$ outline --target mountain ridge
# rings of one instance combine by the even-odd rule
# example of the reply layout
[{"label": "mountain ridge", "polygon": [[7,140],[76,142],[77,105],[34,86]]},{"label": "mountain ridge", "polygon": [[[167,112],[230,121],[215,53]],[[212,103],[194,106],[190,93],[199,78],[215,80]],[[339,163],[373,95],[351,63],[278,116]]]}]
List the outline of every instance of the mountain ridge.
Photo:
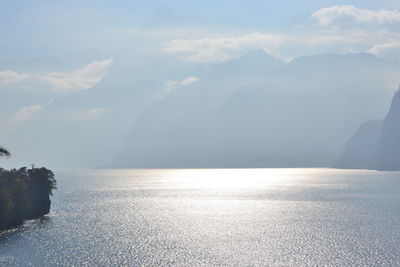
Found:
[{"label": "mountain ridge", "polygon": [[385,171],[396,171],[400,170],[400,88],[394,95],[388,112],[385,118],[381,120],[372,121],[368,121],[362,124],[355,133],[349,140],[335,166],[336,168],[351,169],[369,169]]},{"label": "mountain ridge", "polygon": [[[389,93],[383,95],[380,88],[389,86],[393,79],[394,73],[398,73],[399,67],[377,57],[361,54],[363,55],[332,55],[333,62],[315,60],[326,56],[318,55],[303,58],[302,64],[285,64],[261,76],[259,80],[249,79],[239,84],[240,76],[228,77],[225,81],[207,80],[208,76],[202,76],[199,82],[192,87],[180,90],[149,106],[139,115],[112,167],[157,168],[196,167],[329,167],[340,154],[341,148],[356,125],[372,117],[382,117],[385,113]],[[357,68],[362,75],[354,75],[351,71]]]}]

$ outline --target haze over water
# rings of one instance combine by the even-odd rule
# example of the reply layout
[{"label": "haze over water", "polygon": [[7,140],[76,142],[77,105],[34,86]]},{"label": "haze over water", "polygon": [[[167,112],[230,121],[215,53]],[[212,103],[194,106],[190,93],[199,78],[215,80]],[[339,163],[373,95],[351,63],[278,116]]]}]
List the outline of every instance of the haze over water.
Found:
[{"label": "haze over water", "polygon": [[400,173],[325,169],[193,169],[189,170],[92,170],[56,171],[60,187],[53,199],[51,214],[41,220],[28,221],[23,227],[0,234],[0,266],[99,266],[130,265],[153,266],[159,265],[184,266],[330,266],[356,265],[395,266],[400,265],[400,230]]}]

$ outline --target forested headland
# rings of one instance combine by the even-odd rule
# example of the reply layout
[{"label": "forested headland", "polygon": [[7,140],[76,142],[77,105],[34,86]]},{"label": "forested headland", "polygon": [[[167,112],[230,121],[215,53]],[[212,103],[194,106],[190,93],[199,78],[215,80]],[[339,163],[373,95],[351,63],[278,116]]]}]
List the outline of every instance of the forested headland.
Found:
[{"label": "forested headland", "polygon": [[[41,168],[30,168],[22,167],[24,168],[8,170],[0,168],[0,230],[10,229],[19,225],[23,224],[24,220],[37,218],[46,214],[49,213],[51,204],[50,197],[56,187],[56,181],[54,177],[54,173],[50,170],[43,167]],[[10,156],[9,152],[3,148],[0,147],[0,156]]]}]

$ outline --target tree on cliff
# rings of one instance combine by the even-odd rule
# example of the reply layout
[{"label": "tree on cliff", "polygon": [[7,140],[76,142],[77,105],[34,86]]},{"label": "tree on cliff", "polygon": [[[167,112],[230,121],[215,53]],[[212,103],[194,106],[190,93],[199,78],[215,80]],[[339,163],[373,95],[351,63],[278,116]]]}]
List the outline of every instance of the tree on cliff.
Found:
[{"label": "tree on cliff", "polygon": [[0,157],[9,157],[11,156],[10,152],[6,149],[0,146]]}]

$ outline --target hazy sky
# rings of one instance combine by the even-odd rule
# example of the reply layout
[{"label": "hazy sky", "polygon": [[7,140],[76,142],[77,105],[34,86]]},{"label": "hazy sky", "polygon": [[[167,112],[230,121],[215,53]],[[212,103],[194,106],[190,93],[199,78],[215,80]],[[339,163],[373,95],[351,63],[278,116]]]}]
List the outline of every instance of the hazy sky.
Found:
[{"label": "hazy sky", "polygon": [[[189,88],[203,84],[202,75],[215,65],[233,60],[255,50],[261,50],[286,63],[303,56],[330,53],[343,55],[349,53],[370,53],[380,58],[398,62],[400,58],[400,1],[393,0],[330,1],[326,0],[280,1],[250,0],[186,1],[71,0],[67,1],[35,0],[2,1],[0,13],[0,122],[5,128],[0,132],[0,144],[16,152],[15,161],[24,163],[39,156],[33,152],[34,146],[48,148],[42,162],[51,162],[51,150],[58,146],[65,149],[65,160],[82,162],[82,166],[107,164],[122,146],[122,141],[140,113],[142,109],[182,88]],[[397,65],[380,78],[374,88],[384,87],[379,110],[383,110],[384,105],[396,88]],[[80,144],[83,151],[94,151],[80,158],[67,152],[73,144]],[[227,78],[223,64],[218,75],[207,81],[207,86],[213,86]],[[99,143],[107,144],[103,154],[95,150]],[[261,75],[253,80],[260,84],[265,77]],[[368,63],[375,68],[381,64],[392,65],[380,62],[374,65],[373,60]],[[225,92],[234,92],[236,84]],[[362,63],[358,57],[356,65]],[[91,147],[82,147],[90,143]]]},{"label": "hazy sky", "polygon": [[[334,46],[331,50],[352,46],[365,44],[370,46],[376,43],[395,41],[392,31],[399,28],[399,13],[389,11],[400,7],[399,1],[391,0],[327,1],[328,0],[282,1],[245,1],[231,0],[209,1],[132,1],[125,0],[113,1],[96,0],[70,1],[18,0],[20,1],[3,1],[0,19],[1,26],[0,57],[10,59],[36,57],[59,57],[66,54],[83,53],[90,49],[106,52],[121,48],[133,41],[139,28],[151,20],[155,11],[164,6],[172,8],[178,16],[205,24],[201,26],[190,24],[183,19],[175,28],[186,29],[202,29],[208,33],[189,32],[185,37],[192,38],[219,35],[244,35],[256,32],[280,34],[287,38],[282,45],[287,51],[282,56],[290,57],[303,52],[289,50],[290,43],[301,42],[312,37],[310,44],[314,46],[310,51],[303,47],[304,53],[312,53],[312,49],[319,50],[315,43]],[[379,36],[374,35],[372,43],[364,30],[379,32]],[[328,7],[335,8],[315,13],[317,11]],[[332,36],[327,41],[326,34]],[[319,37],[324,39],[314,40]]]}]

